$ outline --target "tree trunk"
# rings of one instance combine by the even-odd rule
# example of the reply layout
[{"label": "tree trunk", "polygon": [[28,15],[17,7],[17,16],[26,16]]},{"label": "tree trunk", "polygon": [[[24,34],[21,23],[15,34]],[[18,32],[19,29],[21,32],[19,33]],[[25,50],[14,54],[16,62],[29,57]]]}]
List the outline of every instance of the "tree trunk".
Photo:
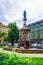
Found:
[{"label": "tree trunk", "polygon": [[12,46],[14,46],[14,42],[12,42]]}]

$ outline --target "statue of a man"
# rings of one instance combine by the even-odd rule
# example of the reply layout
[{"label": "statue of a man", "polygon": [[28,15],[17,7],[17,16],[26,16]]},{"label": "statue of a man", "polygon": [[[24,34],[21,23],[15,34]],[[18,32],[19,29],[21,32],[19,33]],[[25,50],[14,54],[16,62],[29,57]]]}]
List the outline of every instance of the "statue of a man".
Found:
[{"label": "statue of a man", "polygon": [[26,20],[26,12],[25,9],[23,15]]}]

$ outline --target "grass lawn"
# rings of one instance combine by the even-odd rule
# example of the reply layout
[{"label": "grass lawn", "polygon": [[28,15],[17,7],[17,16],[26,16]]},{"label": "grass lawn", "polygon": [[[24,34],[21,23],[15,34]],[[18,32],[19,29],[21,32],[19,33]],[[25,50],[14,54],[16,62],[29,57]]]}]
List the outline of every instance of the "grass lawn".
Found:
[{"label": "grass lawn", "polygon": [[32,58],[32,61],[37,65],[43,65],[43,58]]},{"label": "grass lawn", "polygon": [[19,57],[15,54],[9,55],[11,54],[0,52],[0,57],[4,57],[6,58],[2,61],[0,61],[0,65],[43,65],[43,58],[30,57]]},{"label": "grass lawn", "polygon": [[0,45],[0,48],[2,48],[4,47]]},{"label": "grass lawn", "polygon": [[34,65],[43,65],[43,58],[31,57],[22,57],[22,61],[23,60],[27,62],[30,62],[30,65],[32,63]]}]

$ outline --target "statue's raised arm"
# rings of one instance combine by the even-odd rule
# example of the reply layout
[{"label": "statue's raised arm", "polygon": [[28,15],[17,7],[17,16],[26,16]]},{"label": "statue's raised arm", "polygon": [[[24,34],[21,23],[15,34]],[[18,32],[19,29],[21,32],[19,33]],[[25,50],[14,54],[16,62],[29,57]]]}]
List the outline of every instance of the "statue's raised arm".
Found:
[{"label": "statue's raised arm", "polygon": [[26,11],[24,9],[23,17],[24,15],[24,19],[26,19]]}]

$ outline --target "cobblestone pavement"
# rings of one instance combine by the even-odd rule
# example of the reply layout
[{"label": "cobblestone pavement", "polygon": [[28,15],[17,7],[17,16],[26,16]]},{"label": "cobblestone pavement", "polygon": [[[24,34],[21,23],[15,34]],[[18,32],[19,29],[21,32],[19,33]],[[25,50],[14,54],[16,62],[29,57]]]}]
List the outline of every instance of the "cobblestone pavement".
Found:
[{"label": "cobblestone pavement", "polygon": [[12,54],[16,53],[18,56],[25,57],[43,57],[43,53],[38,54],[34,54],[26,53],[18,53],[11,51],[9,51],[3,50],[1,47],[0,52],[2,52]]}]

